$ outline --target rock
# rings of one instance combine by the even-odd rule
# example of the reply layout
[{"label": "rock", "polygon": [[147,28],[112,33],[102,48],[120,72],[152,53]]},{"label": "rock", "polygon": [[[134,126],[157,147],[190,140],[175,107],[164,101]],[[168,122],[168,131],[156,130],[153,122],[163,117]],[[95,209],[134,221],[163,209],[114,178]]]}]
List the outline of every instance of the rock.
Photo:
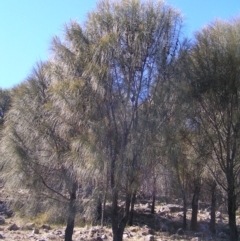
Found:
[{"label": "rock", "polygon": [[124,239],[128,238],[128,234],[124,233],[123,235],[123,239]]},{"label": "rock", "polygon": [[190,240],[191,241],[199,241],[201,240],[197,237],[195,237]]},{"label": "rock", "polygon": [[144,237],[144,241],[154,241],[154,236],[152,235],[148,235]]},{"label": "rock", "polygon": [[15,231],[21,229],[15,224],[16,223],[12,224],[6,229],[10,231]]},{"label": "rock", "polygon": [[159,212],[162,216],[163,215],[171,212],[170,211],[170,210],[168,206],[165,206],[163,207],[159,210]]},{"label": "rock", "polygon": [[57,230],[53,232],[55,235],[59,235],[58,236],[63,234],[64,233],[60,230]]},{"label": "rock", "polygon": [[44,224],[40,227],[45,230],[50,230],[52,228],[48,225]]},{"label": "rock", "polygon": [[53,234],[49,234],[48,236],[47,234],[47,238],[51,240],[57,240],[58,238],[59,237]]},{"label": "rock", "polygon": [[99,229],[93,228],[92,227],[89,231],[89,235],[90,237],[94,237],[95,234],[97,234],[98,230]]},{"label": "rock", "polygon": [[0,235],[0,239],[4,239],[4,237],[1,233]]},{"label": "rock", "polygon": [[39,229],[38,228],[34,228],[33,230],[33,234],[39,234]]},{"label": "rock", "polygon": [[140,234],[143,236],[147,236],[148,234],[148,232],[146,231],[144,231]]},{"label": "rock", "polygon": [[177,231],[177,234],[180,235],[184,235],[184,230],[181,228],[180,227]]},{"label": "rock", "polygon": [[131,232],[136,233],[137,232],[139,228],[137,227],[130,227],[129,229]]},{"label": "rock", "polygon": [[103,241],[103,240],[99,235],[96,239],[96,241]]},{"label": "rock", "polygon": [[146,209],[150,208],[150,204],[148,203],[144,204],[143,205],[142,203],[141,208]]},{"label": "rock", "polygon": [[12,210],[9,210],[7,206],[6,202],[0,201],[0,214],[5,216],[9,218],[9,216],[10,218],[13,214]]},{"label": "rock", "polygon": [[5,219],[4,218],[0,216],[0,225],[4,225],[5,223]]},{"label": "rock", "polygon": [[182,212],[183,210],[183,206],[179,205],[172,204],[168,204],[168,205],[163,206],[159,212],[161,213],[159,214],[166,214],[176,212]]},{"label": "rock", "polygon": [[170,204],[168,205],[167,205],[170,210],[171,214],[173,212],[182,212],[183,210],[183,206],[179,205]]},{"label": "rock", "polygon": [[35,224],[33,223],[27,223],[20,229],[25,230],[33,230],[35,226]]},{"label": "rock", "polygon": [[219,212],[216,212],[216,218],[222,218],[221,212],[217,211]]},{"label": "rock", "polygon": [[154,230],[152,229],[148,229],[148,234],[153,235],[154,235]]},{"label": "rock", "polygon": [[107,235],[105,234],[104,234],[100,237],[103,239],[107,239]]},{"label": "rock", "polygon": [[83,236],[79,238],[78,241],[83,241],[87,239],[85,238],[87,237]]}]

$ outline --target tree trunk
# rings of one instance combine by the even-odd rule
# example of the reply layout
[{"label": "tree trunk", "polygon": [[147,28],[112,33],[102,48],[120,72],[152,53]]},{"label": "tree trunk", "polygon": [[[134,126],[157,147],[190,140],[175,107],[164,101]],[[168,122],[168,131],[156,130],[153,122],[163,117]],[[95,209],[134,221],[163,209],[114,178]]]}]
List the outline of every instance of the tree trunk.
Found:
[{"label": "tree trunk", "polygon": [[183,195],[183,229],[186,230],[187,228],[187,206],[186,195],[184,191],[182,191]]},{"label": "tree trunk", "polygon": [[103,199],[103,204],[101,218],[101,227],[103,227],[104,221],[105,212],[106,200],[107,195],[105,191]]},{"label": "tree trunk", "polygon": [[230,241],[238,241],[238,232],[236,222],[236,212],[237,208],[236,203],[236,196],[234,190],[234,188],[229,188],[228,193],[228,213],[229,219],[230,237]]},{"label": "tree trunk", "polygon": [[72,187],[72,192],[70,193],[70,197],[68,213],[67,222],[67,226],[65,230],[65,241],[72,241],[72,237],[74,228],[74,224],[76,212],[76,195],[77,185],[75,182]]},{"label": "tree trunk", "polygon": [[98,196],[97,205],[97,221],[101,221],[102,213],[102,202],[101,195]]},{"label": "tree trunk", "polygon": [[155,212],[155,207],[156,193],[156,179],[158,178],[154,177],[153,181],[153,185],[152,198],[151,215],[152,214],[156,213]]},{"label": "tree trunk", "polygon": [[192,202],[192,209],[191,226],[191,230],[196,231],[197,231],[197,219],[198,209],[198,205],[200,190],[200,186],[198,185],[196,185],[194,189],[194,192]]},{"label": "tree trunk", "polygon": [[134,191],[132,195],[131,202],[131,207],[129,216],[129,220],[128,225],[131,226],[133,225],[134,209],[134,207],[136,199],[136,191]]},{"label": "tree trunk", "polygon": [[123,239],[123,233],[128,220],[129,214],[130,205],[131,201],[130,195],[126,195],[125,204],[125,210],[123,215],[122,217],[118,216],[121,215],[121,214],[118,209],[118,194],[117,190],[113,190],[112,201],[112,225],[113,237],[113,241],[122,241]]},{"label": "tree trunk", "polygon": [[209,226],[211,232],[215,234],[216,232],[215,226],[216,220],[215,212],[216,210],[216,189],[217,185],[216,182],[214,182],[212,183],[211,192],[211,218]]}]

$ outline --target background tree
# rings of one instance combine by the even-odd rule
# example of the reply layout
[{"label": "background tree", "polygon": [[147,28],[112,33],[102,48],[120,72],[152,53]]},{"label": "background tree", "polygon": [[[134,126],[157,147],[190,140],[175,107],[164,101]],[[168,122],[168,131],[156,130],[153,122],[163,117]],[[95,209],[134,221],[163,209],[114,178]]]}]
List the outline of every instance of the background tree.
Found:
[{"label": "background tree", "polygon": [[[45,198],[49,198],[58,202],[62,203],[63,210],[67,209],[67,226],[65,234],[65,240],[70,241],[72,237],[75,216],[77,207],[76,202],[78,186],[86,175],[86,170],[83,164],[87,154],[83,154],[84,147],[79,142],[78,135],[82,122],[78,125],[78,132],[70,128],[67,122],[67,115],[64,120],[59,108],[57,108],[57,104],[53,105],[53,96],[50,89],[51,82],[47,70],[49,67],[47,63],[38,65],[31,76],[22,84],[16,87],[13,92],[12,107],[8,112],[1,145],[3,156],[5,160],[5,171],[7,180],[12,180],[11,182],[7,181],[6,186],[9,184],[11,189],[17,188],[15,195],[17,194],[20,187],[26,188],[38,197],[38,203]],[[65,97],[69,94],[72,86],[69,82],[70,87],[65,89]],[[78,97],[81,98],[81,94],[86,92],[82,91]],[[57,87],[54,85],[52,87],[56,91]],[[65,114],[70,114],[67,108]],[[79,109],[78,114],[84,114]],[[82,87],[81,80],[78,88]],[[67,86],[62,84],[60,89]],[[77,119],[72,119],[73,123]],[[62,102],[63,106],[66,103]]]},{"label": "background tree", "polygon": [[[238,19],[231,22],[216,21],[211,25],[206,27],[201,31],[196,33],[196,40],[189,55],[188,69],[185,68],[188,79],[191,86],[191,93],[198,112],[195,122],[200,124],[207,143],[212,151],[211,165],[209,165],[211,171],[219,185],[226,191],[228,200],[228,209],[230,233],[230,241],[238,240],[238,235],[236,223],[237,198],[239,194],[239,133],[240,127],[239,110],[239,90],[240,86],[239,69],[240,64],[239,39],[239,30],[240,22]],[[220,169],[224,175],[225,180],[221,179],[222,175],[218,175],[215,171]]]}]

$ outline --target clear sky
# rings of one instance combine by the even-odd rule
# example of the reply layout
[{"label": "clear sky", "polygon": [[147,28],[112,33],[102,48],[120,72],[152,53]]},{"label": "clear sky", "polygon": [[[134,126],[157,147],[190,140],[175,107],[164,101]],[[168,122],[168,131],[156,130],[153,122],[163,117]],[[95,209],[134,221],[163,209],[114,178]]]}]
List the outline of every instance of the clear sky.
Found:
[{"label": "clear sky", "polygon": [[[68,23],[72,19],[83,23],[86,18],[87,13],[94,8],[98,0],[0,0],[0,88],[10,88],[20,83],[30,74],[31,70],[37,61],[42,60],[47,60],[49,53],[49,49],[52,37],[56,35],[61,35],[64,23]],[[240,16],[240,0],[166,0],[167,3],[180,10],[184,17],[184,28],[183,32],[186,36],[191,37],[194,31],[199,30],[204,26],[217,18],[224,19],[230,19],[233,17]]]}]

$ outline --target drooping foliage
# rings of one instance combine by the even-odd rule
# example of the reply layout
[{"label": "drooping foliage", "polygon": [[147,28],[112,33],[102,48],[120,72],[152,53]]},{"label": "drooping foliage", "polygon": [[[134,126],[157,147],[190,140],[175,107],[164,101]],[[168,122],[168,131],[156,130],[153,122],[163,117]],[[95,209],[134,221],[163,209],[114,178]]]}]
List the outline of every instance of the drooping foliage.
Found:
[{"label": "drooping foliage", "polygon": [[[239,115],[240,111],[239,100],[240,76],[239,75],[240,57],[239,46],[239,38],[240,34],[239,29],[240,23],[238,19],[232,22],[216,21],[211,25],[196,33],[196,40],[189,54],[189,67],[186,71],[191,88],[190,95],[193,100],[197,110],[193,119],[200,127],[205,140],[205,144],[212,153],[209,168],[221,187],[226,191],[228,198],[228,208],[230,232],[230,240],[237,240],[236,215],[237,204],[236,200],[239,193],[239,141],[240,122]],[[220,170],[223,175],[218,175]]]}]

